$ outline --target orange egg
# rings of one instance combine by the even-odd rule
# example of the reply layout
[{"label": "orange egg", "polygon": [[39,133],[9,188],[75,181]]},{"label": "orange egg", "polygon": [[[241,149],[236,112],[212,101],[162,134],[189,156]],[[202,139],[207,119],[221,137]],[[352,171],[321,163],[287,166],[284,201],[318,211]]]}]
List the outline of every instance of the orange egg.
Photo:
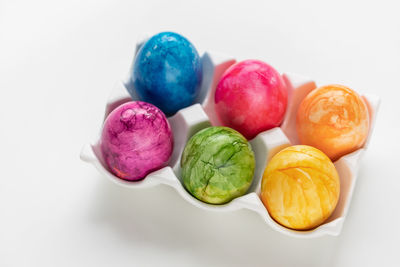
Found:
[{"label": "orange egg", "polygon": [[334,165],[328,157],[321,151],[313,147],[302,145],[287,147],[274,156],[268,164],[262,177],[261,192],[261,199],[273,219],[282,225],[289,228],[299,230],[306,230],[314,228],[324,222],[333,212],[338,202],[340,191],[340,182],[338,174]]},{"label": "orange egg", "polygon": [[342,156],[358,149],[363,146],[368,135],[369,129],[369,118],[368,109],[363,99],[354,91],[347,87],[340,85],[328,85],[316,89],[310,92],[300,104],[297,115],[297,132],[301,144],[313,146],[323,151],[333,162]]}]

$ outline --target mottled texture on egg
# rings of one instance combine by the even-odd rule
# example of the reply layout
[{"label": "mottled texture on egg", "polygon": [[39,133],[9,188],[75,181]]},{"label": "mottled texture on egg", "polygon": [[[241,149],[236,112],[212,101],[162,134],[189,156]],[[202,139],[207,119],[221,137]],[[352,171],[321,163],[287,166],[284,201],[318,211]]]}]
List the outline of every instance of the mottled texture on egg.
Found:
[{"label": "mottled texture on egg", "polygon": [[192,105],[199,92],[202,76],[202,66],[200,58],[196,49],[187,39],[178,34],[170,32],[162,32],[152,37],[141,47],[136,56],[134,63],[132,77],[134,88],[127,89],[132,96],[136,94],[130,90],[135,90],[141,100],[155,105],[159,108],[168,116],[172,115],[182,108]]},{"label": "mottled texture on egg", "polygon": [[262,178],[261,197],[262,200],[272,218],[282,225],[291,229],[304,230],[311,229],[321,224],[331,215],[335,208],[339,198],[340,190],[340,182],[339,177],[334,165],[331,161],[324,153],[317,149],[309,146],[301,145],[287,147],[275,155],[268,164]]},{"label": "mottled texture on egg", "polygon": [[139,101],[124,103],[111,112],[108,116],[104,124],[101,139],[101,149],[105,162],[111,171],[117,176],[126,180],[139,180],[143,178],[151,172],[166,166],[167,163],[172,153],[173,145],[173,138],[171,129],[168,121],[162,111],[151,104]]},{"label": "mottled texture on egg", "polygon": [[226,127],[209,127],[198,132],[190,139],[185,148],[181,158],[182,177],[185,188],[195,197],[202,201],[213,204],[222,204],[228,202],[234,198],[243,195],[248,189],[252,182],[255,165],[255,161],[254,154],[249,143],[241,134],[234,130]]},{"label": "mottled texture on egg", "polygon": [[313,146],[321,150],[326,154],[334,161],[344,155],[354,151],[363,145],[368,135],[369,129],[369,116],[368,109],[363,99],[354,91],[347,87],[339,85],[328,85],[316,89],[310,92],[301,103],[297,115],[297,122],[296,126],[299,139],[302,144]]},{"label": "mottled texture on egg", "polygon": [[230,67],[223,75],[217,86],[215,96],[215,109],[217,114],[223,125],[233,128],[243,134],[247,139],[251,139],[261,132],[268,130],[281,124],[286,110],[287,102],[287,90],[284,82],[279,73],[273,68],[264,62],[257,60],[245,60]]}]

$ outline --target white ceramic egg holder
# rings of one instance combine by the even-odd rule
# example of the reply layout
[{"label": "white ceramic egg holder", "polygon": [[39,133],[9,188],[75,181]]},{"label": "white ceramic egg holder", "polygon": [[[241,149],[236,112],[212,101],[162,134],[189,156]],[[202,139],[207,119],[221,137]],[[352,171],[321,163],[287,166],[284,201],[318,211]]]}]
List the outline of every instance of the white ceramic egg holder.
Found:
[{"label": "white ceramic egg holder", "polygon": [[[268,226],[279,232],[293,237],[304,238],[313,238],[327,235],[336,236],[340,234],[344,220],[348,211],[357,177],[357,172],[360,159],[367,147],[375,122],[376,113],[379,106],[379,98],[372,95],[363,95],[369,109],[371,121],[369,135],[364,147],[339,159],[334,163],[339,174],[341,184],[340,197],[335,211],[323,224],[316,228],[308,231],[297,231],[286,228],[275,222],[270,216],[259,197],[261,186],[262,175],[269,159],[282,149],[288,146],[298,144],[298,140],[295,128],[296,120],[296,113],[301,100],[317,86],[313,81],[297,75],[289,74],[282,74],[289,91],[288,106],[284,120],[281,126],[261,133],[250,141],[256,160],[256,165],[253,183],[246,194],[223,205],[211,205],[198,200],[185,190],[181,180],[180,158],[185,145],[189,138],[200,130],[211,125],[216,126],[221,125],[214,111],[214,95],[216,86],[223,72],[230,66],[235,63],[235,59],[214,53],[206,52],[202,55],[203,71],[203,78],[200,93],[195,102],[199,103],[183,109],[168,119],[172,127],[174,138],[174,149],[168,166],[147,175],[145,179],[135,182],[125,181],[112,174],[104,163],[99,146],[100,134],[97,141],[93,144],[86,144],[83,148],[80,156],[83,161],[93,164],[101,173],[119,185],[135,189],[151,187],[161,184],[167,185],[175,189],[181,197],[196,207],[211,211],[231,211],[241,209],[249,209],[260,215]],[[105,117],[115,108],[125,102],[139,99],[135,97],[131,98],[126,88],[132,85],[129,74],[125,80],[117,83],[109,98],[106,106]],[[136,46],[137,50],[144,42],[139,42]]]}]

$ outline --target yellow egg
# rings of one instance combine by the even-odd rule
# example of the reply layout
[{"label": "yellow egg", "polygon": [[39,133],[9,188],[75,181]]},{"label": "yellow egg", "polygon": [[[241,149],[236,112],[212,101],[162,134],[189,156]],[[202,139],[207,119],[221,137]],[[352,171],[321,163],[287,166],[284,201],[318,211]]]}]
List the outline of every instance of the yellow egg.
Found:
[{"label": "yellow egg", "polygon": [[261,199],[272,218],[282,225],[289,228],[299,230],[306,230],[314,228],[323,223],[333,212],[338,202],[340,191],[340,182],[338,174],[334,165],[330,159],[321,151],[313,147],[304,145],[298,145],[286,148],[275,155],[268,164],[263,174],[261,192]]}]

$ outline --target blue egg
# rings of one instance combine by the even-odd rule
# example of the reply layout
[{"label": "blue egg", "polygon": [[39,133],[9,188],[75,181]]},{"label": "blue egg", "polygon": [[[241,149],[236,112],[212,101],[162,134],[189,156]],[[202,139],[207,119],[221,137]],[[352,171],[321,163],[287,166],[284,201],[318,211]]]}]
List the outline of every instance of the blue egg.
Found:
[{"label": "blue egg", "polygon": [[184,37],[178,34],[171,32],[162,32],[149,39],[139,50],[136,56],[133,68],[132,79],[134,87],[129,88],[128,90],[132,97],[137,94],[142,101],[148,102],[153,104],[162,110],[168,116],[175,114],[179,110],[193,104],[199,92],[202,78],[202,69],[201,60],[194,46]]}]

